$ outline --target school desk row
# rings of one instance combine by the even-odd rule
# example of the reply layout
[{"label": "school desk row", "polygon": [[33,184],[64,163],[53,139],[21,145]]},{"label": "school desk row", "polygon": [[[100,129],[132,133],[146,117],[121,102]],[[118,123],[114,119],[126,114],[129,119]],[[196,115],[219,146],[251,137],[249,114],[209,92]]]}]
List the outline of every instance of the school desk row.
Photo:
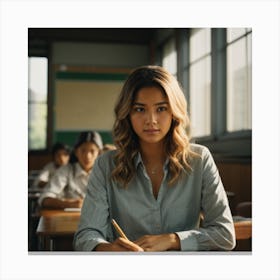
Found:
[{"label": "school desk row", "polygon": [[[80,211],[49,210],[42,210],[40,214],[41,215],[37,229],[38,240],[39,244],[38,245],[39,251],[72,251],[73,249],[72,245],[73,239],[74,234],[77,228],[80,217]],[[234,222],[237,243],[236,250],[251,251],[252,225],[251,219],[247,219],[243,220],[238,220]],[[243,242],[247,242],[245,248],[241,248],[240,244],[245,243]]]}]

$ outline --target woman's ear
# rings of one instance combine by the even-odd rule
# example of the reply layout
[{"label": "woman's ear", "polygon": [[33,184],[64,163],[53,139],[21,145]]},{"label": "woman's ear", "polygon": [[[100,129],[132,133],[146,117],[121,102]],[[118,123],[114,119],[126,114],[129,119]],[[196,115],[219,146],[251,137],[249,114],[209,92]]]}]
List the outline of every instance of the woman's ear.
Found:
[{"label": "woman's ear", "polygon": [[176,125],[177,127],[179,123],[178,120],[177,120],[173,117],[172,119],[172,123],[175,128]]}]

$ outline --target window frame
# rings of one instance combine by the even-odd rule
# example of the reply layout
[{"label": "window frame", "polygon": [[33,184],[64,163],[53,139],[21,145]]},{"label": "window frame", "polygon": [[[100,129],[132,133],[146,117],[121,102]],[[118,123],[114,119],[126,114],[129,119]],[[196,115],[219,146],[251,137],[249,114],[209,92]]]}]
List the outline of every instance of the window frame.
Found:
[{"label": "window frame", "polygon": [[[227,75],[226,71],[227,67],[226,60],[227,43],[226,36],[227,28],[211,28],[211,130],[210,135],[199,137],[194,137],[192,141],[207,146],[214,153],[221,155],[223,157],[239,157],[247,158],[251,157],[252,129],[233,131],[231,132],[227,131],[227,80]],[[189,61],[190,46],[189,41],[190,33],[190,29],[182,29],[184,28],[178,30],[178,48],[177,52],[178,64],[178,79],[184,90],[189,105],[190,99],[190,90],[189,86],[190,82],[190,65]],[[253,31],[250,29],[245,32],[246,33],[239,37],[246,36]]]}]

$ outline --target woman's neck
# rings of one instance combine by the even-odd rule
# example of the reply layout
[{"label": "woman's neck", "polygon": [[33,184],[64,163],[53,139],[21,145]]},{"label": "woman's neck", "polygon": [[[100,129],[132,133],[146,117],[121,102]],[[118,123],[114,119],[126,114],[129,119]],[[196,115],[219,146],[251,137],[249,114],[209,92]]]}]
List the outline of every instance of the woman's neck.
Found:
[{"label": "woman's neck", "polygon": [[141,156],[145,164],[146,163],[150,163],[148,164],[155,163],[164,163],[166,158],[166,154],[165,152],[163,143],[161,144],[155,143],[157,144],[149,144],[141,145],[140,150]]}]

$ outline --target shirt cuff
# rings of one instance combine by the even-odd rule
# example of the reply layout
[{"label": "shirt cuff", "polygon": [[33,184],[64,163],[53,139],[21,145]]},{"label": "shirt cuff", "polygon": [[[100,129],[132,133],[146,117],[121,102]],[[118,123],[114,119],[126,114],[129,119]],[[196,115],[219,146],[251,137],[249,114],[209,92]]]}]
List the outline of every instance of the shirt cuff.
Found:
[{"label": "shirt cuff", "polygon": [[88,240],[84,242],[77,240],[74,241],[74,247],[76,251],[95,251],[96,246],[100,244],[101,243],[109,243],[109,242],[105,240],[100,238],[95,238],[97,239],[89,240]]},{"label": "shirt cuff", "polygon": [[191,231],[186,231],[176,232],[179,238],[181,247],[181,251],[197,251],[198,249],[198,244],[197,239],[194,232],[190,230]]}]

